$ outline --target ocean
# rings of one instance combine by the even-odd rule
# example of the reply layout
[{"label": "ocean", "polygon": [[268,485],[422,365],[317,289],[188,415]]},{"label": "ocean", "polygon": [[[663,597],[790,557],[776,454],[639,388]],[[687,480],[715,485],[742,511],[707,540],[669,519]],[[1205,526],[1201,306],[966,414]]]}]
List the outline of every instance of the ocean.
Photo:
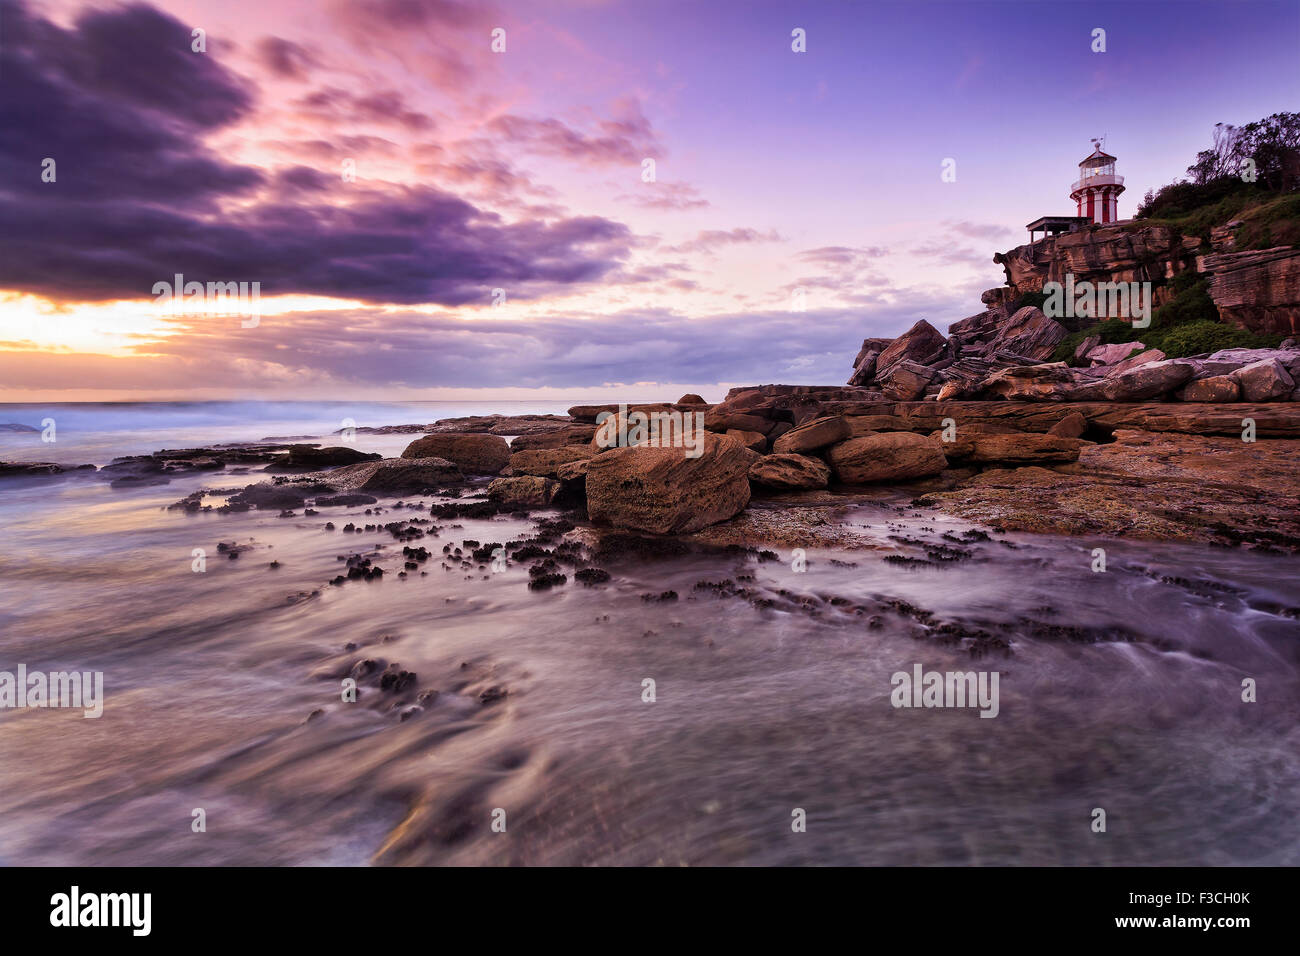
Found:
[{"label": "ocean", "polygon": [[[314,436],[326,444],[339,442],[336,431],[349,422],[356,427],[399,424],[428,424],[441,419],[486,414],[564,414],[573,403],[555,404],[520,402],[418,402],[396,403],[369,402],[243,401],[217,402],[163,402],[0,404],[0,461],[50,461],[65,465],[93,463],[100,466],[119,456],[145,454],[164,448],[181,448],[299,436]],[[45,421],[51,419],[55,422],[55,442],[41,441]],[[5,431],[7,424],[25,425],[35,432]]]},{"label": "ocean", "polygon": [[[443,551],[529,539],[543,515],[437,519],[416,542],[434,556],[403,578],[402,545],[381,527],[404,516],[429,518],[430,495],[282,517],[276,511],[189,514],[166,507],[201,487],[233,490],[263,475],[181,475],[167,484],[116,489],[90,475],[0,485],[0,670],[101,672],[103,716],[72,709],[0,709],[0,864],[135,865],[641,864],[1210,865],[1300,864],[1300,844],[1282,839],[1300,812],[1300,558],[1177,544],[977,532],[968,522],[911,509],[906,494],[847,500],[835,519],[860,537],[861,548],[804,548],[805,570],[790,546],[601,558],[609,582],[532,590],[524,561],[499,572]],[[358,425],[427,422],[447,415],[558,411],[540,406],[208,404],[4,407],[0,421],[58,421],[58,443],[9,434],[2,457],[102,463],[119,454],[283,435],[324,434],[352,416]],[[924,672],[997,671],[1000,700],[993,720],[970,708],[894,707],[895,676]],[[344,701],[342,679],[394,665],[413,676],[405,697],[362,679],[357,701]],[[329,584],[350,554],[368,554],[388,571],[383,580]],[[1007,652],[977,656],[945,635],[986,631],[1007,637]],[[886,560],[956,539],[966,558],[936,563]],[[395,455],[413,436],[357,435],[356,447]],[[1091,572],[1091,548],[1108,548],[1108,572]],[[373,530],[343,534],[347,521]]]}]

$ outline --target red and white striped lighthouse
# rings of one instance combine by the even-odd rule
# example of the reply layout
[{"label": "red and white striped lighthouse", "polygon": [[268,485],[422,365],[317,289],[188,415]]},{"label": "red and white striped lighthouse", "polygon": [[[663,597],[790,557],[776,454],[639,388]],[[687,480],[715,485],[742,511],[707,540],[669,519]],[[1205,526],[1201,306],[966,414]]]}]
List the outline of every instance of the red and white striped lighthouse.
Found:
[{"label": "red and white striped lighthouse", "polygon": [[1078,217],[1085,217],[1094,223],[1106,223],[1118,220],[1117,204],[1119,195],[1125,190],[1123,177],[1114,174],[1116,158],[1101,150],[1098,140],[1094,140],[1094,152],[1079,163],[1080,177],[1072,186],[1070,198],[1076,202]]}]

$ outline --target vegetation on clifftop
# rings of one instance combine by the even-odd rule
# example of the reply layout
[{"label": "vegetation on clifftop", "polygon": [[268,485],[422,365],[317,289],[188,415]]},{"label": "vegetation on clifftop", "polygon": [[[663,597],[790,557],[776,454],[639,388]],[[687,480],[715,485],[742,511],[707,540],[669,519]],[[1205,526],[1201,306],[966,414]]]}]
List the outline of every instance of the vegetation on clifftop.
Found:
[{"label": "vegetation on clifftop", "polygon": [[1300,192],[1268,197],[1261,201],[1261,194],[1245,183],[1228,181],[1214,184],[1204,190],[1186,183],[1176,185],[1188,189],[1176,191],[1173,196],[1178,205],[1163,205],[1160,217],[1134,220],[1124,227],[1130,231],[1157,225],[1167,227],[1180,235],[1201,237],[1204,252],[1210,251],[1210,230],[1236,220],[1242,221],[1233,248],[1237,251],[1266,249],[1281,245],[1300,245]]},{"label": "vegetation on clifftop", "polygon": [[1269,348],[1278,346],[1283,336],[1255,333],[1220,322],[1216,307],[1208,294],[1206,280],[1190,271],[1174,277],[1169,283],[1174,297],[1153,312],[1151,324],[1148,328],[1133,328],[1127,321],[1116,319],[1105,320],[1066,337],[1055,350],[1051,361],[1063,361],[1073,365],[1087,365],[1086,360],[1076,359],[1073,354],[1087,337],[1099,336],[1101,345],[1141,341],[1148,349],[1158,349],[1169,358],[1189,357],[1228,348]]},{"label": "vegetation on clifftop", "polygon": [[1238,218],[1245,223],[1237,237],[1236,251],[1300,244],[1300,113],[1283,112],[1239,127],[1217,123],[1212,147],[1199,153],[1196,162],[1187,168],[1187,178],[1147,192],[1137,210],[1132,228],[1164,224],[1184,236],[1199,236],[1208,250],[1210,230]]}]

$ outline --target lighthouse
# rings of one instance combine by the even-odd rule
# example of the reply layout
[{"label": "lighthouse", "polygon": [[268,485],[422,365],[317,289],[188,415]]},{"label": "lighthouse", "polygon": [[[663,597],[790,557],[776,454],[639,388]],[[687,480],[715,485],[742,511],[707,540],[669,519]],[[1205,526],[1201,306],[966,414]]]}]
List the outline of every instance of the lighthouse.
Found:
[{"label": "lighthouse", "polygon": [[1099,140],[1093,140],[1094,151],[1079,163],[1079,178],[1071,187],[1070,198],[1076,202],[1077,216],[1093,223],[1108,223],[1118,220],[1118,196],[1125,190],[1123,177],[1115,174],[1116,157],[1106,153],[1101,149]]}]

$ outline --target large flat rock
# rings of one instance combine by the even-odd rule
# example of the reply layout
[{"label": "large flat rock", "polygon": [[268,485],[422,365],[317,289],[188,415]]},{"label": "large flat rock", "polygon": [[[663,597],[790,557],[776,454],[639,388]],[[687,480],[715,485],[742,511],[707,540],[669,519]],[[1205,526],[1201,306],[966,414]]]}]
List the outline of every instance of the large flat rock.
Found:
[{"label": "large flat rock", "polygon": [[918,502],[1001,530],[1106,537],[1129,537],[1253,547],[1286,552],[1300,552],[1300,474],[1294,465],[1300,458],[1300,441],[1291,439],[1244,442],[1240,438],[1122,430],[1116,431],[1114,443],[1083,447],[1078,463],[1048,467],[1037,466],[988,470],[964,481],[957,489],[926,494]]}]

